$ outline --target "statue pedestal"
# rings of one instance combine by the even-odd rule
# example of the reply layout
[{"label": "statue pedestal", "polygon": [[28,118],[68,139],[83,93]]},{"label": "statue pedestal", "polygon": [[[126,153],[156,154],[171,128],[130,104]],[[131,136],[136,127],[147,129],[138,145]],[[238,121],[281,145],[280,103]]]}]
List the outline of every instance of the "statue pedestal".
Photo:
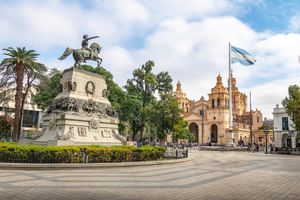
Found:
[{"label": "statue pedestal", "polygon": [[106,146],[126,144],[125,138],[118,133],[118,118],[117,114],[107,98],[108,96],[107,86],[103,77],[100,75],[83,70],[70,68],[64,71],[63,77],[60,81],[60,85],[61,93],[57,95],[52,104],[48,109],[48,113],[43,116],[43,130],[40,137],[34,141],[35,144],[64,146],[67,145],[101,145]]}]

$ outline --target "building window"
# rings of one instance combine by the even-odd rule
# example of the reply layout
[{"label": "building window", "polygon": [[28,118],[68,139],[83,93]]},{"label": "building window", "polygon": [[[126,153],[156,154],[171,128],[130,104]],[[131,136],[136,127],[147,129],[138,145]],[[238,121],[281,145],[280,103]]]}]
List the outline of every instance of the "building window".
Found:
[{"label": "building window", "polygon": [[23,121],[23,127],[33,128],[38,127],[38,118],[39,112],[37,111],[32,111],[24,110]]},{"label": "building window", "polygon": [[259,123],[259,117],[257,117],[257,123]]},{"label": "building window", "polygon": [[218,97],[217,102],[217,108],[220,108],[220,99]]},{"label": "building window", "polygon": [[213,98],[212,101],[212,108],[215,108],[215,102]]},{"label": "building window", "polygon": [[204,110],[202,109],[199,111],[200,115],[200,116],[204,117]]},{"label": "building window", "polygon": [[282,117],[282,130],[289,130],[288,119],[288,117]]}]

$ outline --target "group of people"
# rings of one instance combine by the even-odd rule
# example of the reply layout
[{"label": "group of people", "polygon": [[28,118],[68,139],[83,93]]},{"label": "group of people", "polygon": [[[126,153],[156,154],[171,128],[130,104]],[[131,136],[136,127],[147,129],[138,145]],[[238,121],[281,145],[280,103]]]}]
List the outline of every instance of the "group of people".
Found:
[{"label": "group of people", "polygon": [[[260,145],[259,144],[254,142],[253,146],[254,146],[256,151],[259,151]],[[270,146],[270,150],[271,152],[274,151],[274,146],[272,143],[268,146]],[[248,145],[249,151],[251,146],[251,145],[249,142]]]}]

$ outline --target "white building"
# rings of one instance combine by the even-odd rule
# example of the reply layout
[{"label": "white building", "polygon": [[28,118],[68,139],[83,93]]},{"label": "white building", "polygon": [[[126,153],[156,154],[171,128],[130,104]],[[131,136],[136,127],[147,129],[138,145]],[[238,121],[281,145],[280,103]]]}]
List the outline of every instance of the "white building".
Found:
[{"label": "white building", "polygon": [[[32,90],[27,96],[25,102],[24,108],[24,112],[22,124],[22,130],[21,137],[29,137],[33,134],[34,134],[39,130],[41,122],[42,114],[42,110],[38,108],[37,104],[33,102],[33,96],[36,92],[33,88]],[[14,112],[15,106],[14,96],[11,97],[14,97],[5,102],[0,102],[0,115],[8,115],[12,117],[14,116]]]},{"label": "white building", "polygon": [[297,142],[296,140],[297,132],[294,130],[292,121],[283,107],[279,107],[278,103],[275,107],[273,112],[274,128],[274,135],[275,147],[279,148],[294,149],[297,147]]}]

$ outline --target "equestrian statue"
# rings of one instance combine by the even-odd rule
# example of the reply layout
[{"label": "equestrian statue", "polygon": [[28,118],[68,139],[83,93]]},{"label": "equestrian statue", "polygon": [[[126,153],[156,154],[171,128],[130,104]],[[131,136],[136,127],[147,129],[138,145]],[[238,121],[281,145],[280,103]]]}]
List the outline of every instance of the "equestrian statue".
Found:
[{"label": "equestrian statue", "polygon": [[99,38],[99,36],[97,36],[89,37],[89,36],[85,34],[83,37],[82,44],[82,48],[80,49],[74,49],[67,47],[63,54],[59,59],[60,60],[62,60],[69,56],[71,54],[73,54],[73,57],[75,61],[74,66],[75,67],[80,67],[80,65],[83,61],[85,64],[86,60],[92,60],[97,62],[97,63],[99,67],[103,59],[98,56],[101,50],[101,46],[97,43],[95,42],[90,45],[89,47],[88,42],[88,41],[92,39]]}]

